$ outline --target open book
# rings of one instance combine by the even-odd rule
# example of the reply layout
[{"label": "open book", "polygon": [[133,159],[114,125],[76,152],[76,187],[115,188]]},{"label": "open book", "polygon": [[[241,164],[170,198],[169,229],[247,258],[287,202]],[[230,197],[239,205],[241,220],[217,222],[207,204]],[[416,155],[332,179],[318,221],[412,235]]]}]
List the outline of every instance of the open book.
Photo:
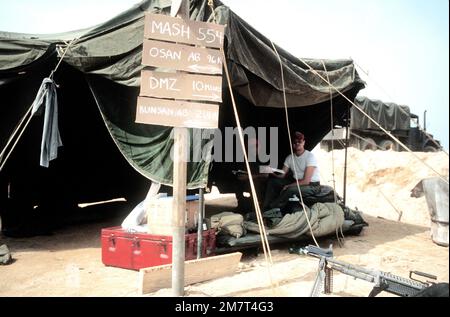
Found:
[{"label": "open book", "polygon": [[232,170],[232,173],[237,176],[242,175],[248,175],[248,172],[247,171],[239,170]]},{"label": "open book", "polygon": [[259,172],[262,173],[271,173],[280,174],[285,174],[285,172],[283,170],[275,168],[272,167],[267,165],[268,166],[260,166],[260,168]]}]

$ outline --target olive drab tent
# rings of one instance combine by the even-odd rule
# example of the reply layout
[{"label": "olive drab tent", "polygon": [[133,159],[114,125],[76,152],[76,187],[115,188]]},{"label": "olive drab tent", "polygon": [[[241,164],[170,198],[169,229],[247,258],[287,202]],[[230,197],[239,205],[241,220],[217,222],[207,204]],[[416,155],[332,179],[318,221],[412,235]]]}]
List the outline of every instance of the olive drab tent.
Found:
[{"label": "olive drab tent", "polygon": [[[144,24],[144,13],[170,14],[171,0],[145,0],[106,22],[90,28],[61,34],[37,35],[0,32],[0,149],[4,148],[10,136],[31,105],[42,82],[57,65],[62,54],[67,49],[60,65],[52,77],[57,86],[59,130],[63,146],[59,148],[58,157],[50,163],[49,168],[39,167],[39,160],[43,123],[42,117],[34,117],[18,142],[0,174],[0,205],[10,198],[31,206],[42,205],[44,201],[74,202],[123,197],[139,193],[145,196],[150,180],[171,186],[172,180],[172,161],[169,154],[173,143],[171,136],[172,128],[135,123],[136,103],[139,92]],[[289,150],[284,112],[283,89],[279,59],[270,41],[219,1],[214,1],[214,15],[207,0],[190,0],[190,20],[211,22],[213,15],[218,24],[226,24],[224,50],[239,113],[243,127],[279,127],[280,157],[284,157]],[[304,62],[331,81],[334,86],[352,100],[364,86],[356,71],[352,60],[300,60],[276,45],[282,63],[287,101],[292,126],[302,130],[308,137],[307,148],[312,149],[331,128],[330,86],[312,72]],[[221,165],[204,161],[188,163],[188,189],[203,188],[214,175],[214,168]],[[219,109],[219,129],[236,126],[227,81],[223,76],[222,102]],[[350,104],[335,91],[331,91],[333,103],[333,118],[338,124],[346,115]],[[204,139],[201,145],[210,153],[212,146],[211,139]],[[293,35],[293,41],[302,41],[301,36]]]}]

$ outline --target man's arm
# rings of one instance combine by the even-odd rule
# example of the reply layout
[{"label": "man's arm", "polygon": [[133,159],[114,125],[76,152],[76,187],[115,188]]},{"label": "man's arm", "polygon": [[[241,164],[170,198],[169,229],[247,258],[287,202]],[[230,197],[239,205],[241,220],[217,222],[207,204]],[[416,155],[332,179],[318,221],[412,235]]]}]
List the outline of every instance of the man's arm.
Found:
[{"label": "man's arm", "polygon": [[314,171],[317,168],[314,166],[309,166],[307,167],[306,167],[303,179],[300,179],[295,182],[292,183],[285,186],[284,186],[283,190],[284,190],[290,187],[300,185],[308,185],[311,181]]},{"label": "man's arm", "polygon": [[289,169],[290,168],[285,165],[284,165],[282,169],[284,173],[280,175],[275,173],[271,173],[272,176],[278,178],[283,179],[281,178],[285,178],[288,175]]},{"label": "man's arm", "polygon": [[314,166],[309,166],[305,168],[304,178],[300,180],[298,180],[298,184],[301,185],[308,185],[311,181],[314,171],[317,168]]}]

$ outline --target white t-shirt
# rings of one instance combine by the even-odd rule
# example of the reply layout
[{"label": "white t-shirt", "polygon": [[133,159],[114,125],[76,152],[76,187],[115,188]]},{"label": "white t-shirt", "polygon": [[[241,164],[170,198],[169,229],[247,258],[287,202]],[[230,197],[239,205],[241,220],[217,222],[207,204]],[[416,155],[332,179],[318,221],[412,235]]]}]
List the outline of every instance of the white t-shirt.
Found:
[{"label": "white t-shirt", "polygon": [[[284,166],[288,167],[292,172],[296,180],[303,179],[306,168],[311,166],[316,167],[311,178],[311,182],[320,182],[320,175],[318,167],[317,161],[313,153],[312,153],[307,150],[305,150],[303,154],[299,156],[293,155],[292,154],[287,157],[284,163]],[[295,163],[295,169],[293,168]]]}]

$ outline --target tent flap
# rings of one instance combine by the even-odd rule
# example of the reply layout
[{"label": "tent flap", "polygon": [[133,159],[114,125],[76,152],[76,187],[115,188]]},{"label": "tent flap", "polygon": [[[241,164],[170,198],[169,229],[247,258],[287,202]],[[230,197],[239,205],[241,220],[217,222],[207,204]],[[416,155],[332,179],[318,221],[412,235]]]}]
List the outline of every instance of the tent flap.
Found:
[{"label": "tent flap", "polygon": [[[133,168],[141,174],[153,181],[166,185],[172,185],[173,162],[172,158],[173,146],[173,128],[153,125],[138,124],[134,123],[136,107],[130,104],[129,100],[137,100],[139,90],[134,87],[129,87],[114,83],[101,77],[90,75],[88,79],[89,86],[99,107],[105,123],[118,148]],[[200,149],[190,147],[189,157],[193,159],[188,163],[188,188],[204,187],[207,182],[209,161],[195,159],[195,155],[199,156],[199,151],[210,152],[212,147],[211,138],[201,139]],[[200,129],[189,129],[190,141],[203,130]]]}]

